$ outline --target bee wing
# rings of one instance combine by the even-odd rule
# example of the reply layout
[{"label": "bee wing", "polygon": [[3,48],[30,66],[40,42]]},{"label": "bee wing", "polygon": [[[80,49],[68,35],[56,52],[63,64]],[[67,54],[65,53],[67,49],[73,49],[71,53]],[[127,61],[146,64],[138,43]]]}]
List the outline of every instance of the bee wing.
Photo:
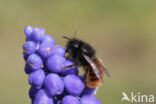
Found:
[{"label": "bee wing", "polygon": [[110,75],[108,71],[103,65],[101,61],[99,59],[95,57],[96,60],[101,66],[104,71],[105,74],[109,77],[110,77]]},{"label": "bee wing", "polygon": [[93,71],[99,80],[100,78],[101,80],[100,75],[100,71],[99,71],[97,66],[94,62],[94,61],[84,54],[83,55],[83,56],[85,59],[89,64]]},{"label": "bee wing", "polygon": [[100,71],[97,69],[100,68],[96,65],[95,61],[94,63],[95,60],[99,65],[100,63],[100,65],[104,71],[105,74],[109,77],[110,77],[110,75],[108,71],[99,60],[99,59],[95,57],[95,58],[93,62],[93,60],[89,58],[89,57],[84,54],[83,55],[83,56],[89,64],[96,75],[100,80]]}]

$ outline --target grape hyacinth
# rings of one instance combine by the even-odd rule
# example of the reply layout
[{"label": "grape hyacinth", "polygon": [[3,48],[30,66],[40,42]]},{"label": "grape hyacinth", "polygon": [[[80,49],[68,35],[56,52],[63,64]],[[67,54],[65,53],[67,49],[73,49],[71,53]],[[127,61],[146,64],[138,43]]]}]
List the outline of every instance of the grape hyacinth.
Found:
[{"label": "grape hyacinth", "polygon": [[45,29],[40,27],[35,27],[34,29],[31,25],[27,25],[24,30],[24,32],[26,36],[26,41],[23,45],[23,56],[25,60],[25,73],[29,75],[28,81],[31,86],[29,90],[29,96],[31,99],[32,104],[102,104],[94,95],[97,89],[98,88],[90,88],[85,85],[84,80],[84,76],[79,74],[78,67],[74,66],[70,68],[62,69],[66,66],[71,65],[74,63],[70,59],[66,59],[65,56],[65,48],[61,46],[57,45],[55,45],[55,41],[50,35],[46,35],[45,33]]}]

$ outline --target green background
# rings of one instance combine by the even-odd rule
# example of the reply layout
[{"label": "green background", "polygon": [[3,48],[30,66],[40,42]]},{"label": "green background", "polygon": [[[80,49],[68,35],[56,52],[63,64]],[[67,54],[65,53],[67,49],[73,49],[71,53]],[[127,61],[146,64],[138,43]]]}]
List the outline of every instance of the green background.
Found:
[{"label": "green background", "polygon": [[156,26],[156,0],[0,0],[0,66],[1,64],[0,73],[0,104],[30,104],[30,100],[28,96],[29,85],[27,79],[28,81],[28,76],[24,72],[24,60],[22,56],[22,45],[25,40],[25,36],[23,32],[24,28],[27,24],[34,26],[32,27],[40,26],[46,29],[46,33],[49,34],[55,38],[57,44],[65,46],[66,40],[60,38],[64,35],[70,37],[72,37],[75,30],[78,29],[77,38],[84,40],[92,45],[97,51],[97,56],[101,58],[105,66],[109,71],[112,77],[110,78],[105,77],[104,83],[100,87],[98,92],[96,96],[100,99],[103,104],[124,104],[125,102],[121,103],[122,93],[124,91],[129,95],[132,91],[135,93],[148,94],[146,95],[152,94],[156,96]]}]

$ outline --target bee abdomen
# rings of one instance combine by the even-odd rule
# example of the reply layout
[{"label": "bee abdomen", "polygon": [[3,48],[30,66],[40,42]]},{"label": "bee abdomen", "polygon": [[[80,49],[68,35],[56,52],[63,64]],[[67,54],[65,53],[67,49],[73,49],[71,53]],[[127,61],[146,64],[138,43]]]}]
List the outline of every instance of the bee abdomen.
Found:
[{"label": "bee abdomen", "polygon": [[90,74],[88,77],[88,78],[90,81],[94,81],[99,80],[95,75],[96,74]]},{"label": "bee abdomen", "polygon": [[96,76],[92,70],[88,70],[87,74],[86,75],[86,80],[85,81],[87,86],[91,88],[94,88],[100,85],[101,83],[101,82]]}]

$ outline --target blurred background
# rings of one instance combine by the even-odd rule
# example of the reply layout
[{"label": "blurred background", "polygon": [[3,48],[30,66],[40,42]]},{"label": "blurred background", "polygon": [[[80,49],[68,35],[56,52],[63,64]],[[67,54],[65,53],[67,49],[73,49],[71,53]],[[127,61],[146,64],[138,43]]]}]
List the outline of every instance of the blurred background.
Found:
[{"label": "blurred background", "polygon": [[84,40],[92,45],[97,51],[97,56],[100,57],[103,62],[111,74],[110,78],[105,77],[105,81],[99,89],[96,96],[100,99],[103,104],[121,104],[122,93],[124,90],[129,96],[132,91],[137,94],[139,92],[142,94],[152,94],[156,96],[156,26],[156,0],[84,0],[23,0],[0,0],[0,66],[1,64],[0,73],[0,104],[30,104],[30,100],[28,94],[29,86],[28,81],[28,76],[24,72],[24,60],[22,56],[22,45],[25,40],[24,29],[27,24],[34,26],[32,27],[40,26],[46,29],[46,33],[51,35],[56,40],[56,44],[60,45],[65,46],[66,40],[60,38],[64,35],[70,37],[72,37],[75,30],[78,29],[77,38]]}]

